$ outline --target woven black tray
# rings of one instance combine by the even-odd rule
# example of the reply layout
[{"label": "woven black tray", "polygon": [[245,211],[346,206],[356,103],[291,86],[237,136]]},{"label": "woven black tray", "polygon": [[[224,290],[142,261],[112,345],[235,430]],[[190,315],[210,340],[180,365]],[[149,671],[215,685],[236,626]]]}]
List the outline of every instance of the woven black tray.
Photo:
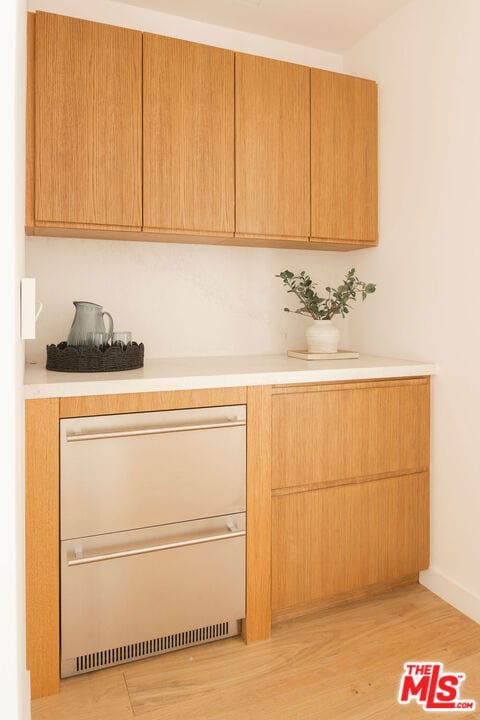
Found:
[{"label": "woven black tray", "polygon": [[128,370],[142,368],[144,364],[144,344],[133,342],[125,346],[118,345],[99,348],[92,346],[69,346],[65,341],[57,345],[47,345],[47,369],[62,372],[108,372]]}]

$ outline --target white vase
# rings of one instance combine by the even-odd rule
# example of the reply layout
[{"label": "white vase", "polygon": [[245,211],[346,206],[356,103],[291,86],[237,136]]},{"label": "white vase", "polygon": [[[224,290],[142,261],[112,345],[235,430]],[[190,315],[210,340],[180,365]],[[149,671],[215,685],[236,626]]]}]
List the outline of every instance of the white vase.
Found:
[{"label": "white vase", "polygon": [[332,353],[337,352],[340,332],[333,324],[331,320],[314,320],[311,325],[307,328],[306,333],[307,351],[313,353]]}]

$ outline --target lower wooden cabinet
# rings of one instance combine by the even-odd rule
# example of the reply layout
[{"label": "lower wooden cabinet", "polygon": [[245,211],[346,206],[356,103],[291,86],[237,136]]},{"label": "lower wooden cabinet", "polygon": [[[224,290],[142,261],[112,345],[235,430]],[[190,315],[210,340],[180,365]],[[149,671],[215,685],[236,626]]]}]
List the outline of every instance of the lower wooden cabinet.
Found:
[{"label": "lower wooden cabinet", "polygon": [[26,621],[28,668],[31,672],[32,698],[59,692],[59,664],[59,420],[65,418],[239,404],[247,404],[247,615],[242,633],[247,644],[270,637],[271,617],[277,619],[351,596],[415,578],[419,570],[427,568],[429,556],[429,378],[402,378],[389,380],[172,391],[27,400],[26,409]]},{"label": "lower wooden cabinet", "polygon": [[272,403],[273,442],[272,457],[272,488],[311,489],[382,477],[407,474],[428,469],[429,459],[429,381],[425,378],[407,378],[390,380],[312,384],[301,386],[286,386],[274,392]]},{"label": "lower wooden cabinet", "polygon": [[276,618],[324,604],[327,599],[391,583],[416,574],[429,565],[429,430],[430,383],[428,378],[399,378],[390,380],[294,385],[274,388],[272,400],[272,609]]},{"label": "lower wooden cabinet", "polygon": [[276,611],[297,606],[313,604],[326,598],[416,573],[428,565],[429,548],[428,473],[421,473],[323,489],[275,496],[272,500],[272,609]]}]

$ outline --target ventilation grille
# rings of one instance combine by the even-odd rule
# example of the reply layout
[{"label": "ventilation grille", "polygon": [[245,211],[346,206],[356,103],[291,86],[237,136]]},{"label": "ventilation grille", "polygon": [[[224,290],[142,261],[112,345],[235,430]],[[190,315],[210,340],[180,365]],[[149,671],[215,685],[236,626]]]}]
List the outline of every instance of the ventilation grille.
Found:
[{"label": "ventilation grille", "polygon": [[144,641],[84,655],[73,658],[62,660],[62,677],[88,672],[114,665],[120,664],[186,647],[209,642],[218,639],[239,634],[240,622],[224,622]]}]

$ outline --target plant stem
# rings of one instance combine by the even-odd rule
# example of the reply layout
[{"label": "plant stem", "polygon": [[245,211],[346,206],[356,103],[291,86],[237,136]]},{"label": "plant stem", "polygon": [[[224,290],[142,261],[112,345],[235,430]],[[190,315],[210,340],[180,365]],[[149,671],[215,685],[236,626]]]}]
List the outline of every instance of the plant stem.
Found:
[{"label": "plant stem", "polygon": [[290,285],[292,291],[306,308],[308,314],[314,319],[318,319],[318,318],[312,311],[310,306],[299,293],[295,288]]}]

